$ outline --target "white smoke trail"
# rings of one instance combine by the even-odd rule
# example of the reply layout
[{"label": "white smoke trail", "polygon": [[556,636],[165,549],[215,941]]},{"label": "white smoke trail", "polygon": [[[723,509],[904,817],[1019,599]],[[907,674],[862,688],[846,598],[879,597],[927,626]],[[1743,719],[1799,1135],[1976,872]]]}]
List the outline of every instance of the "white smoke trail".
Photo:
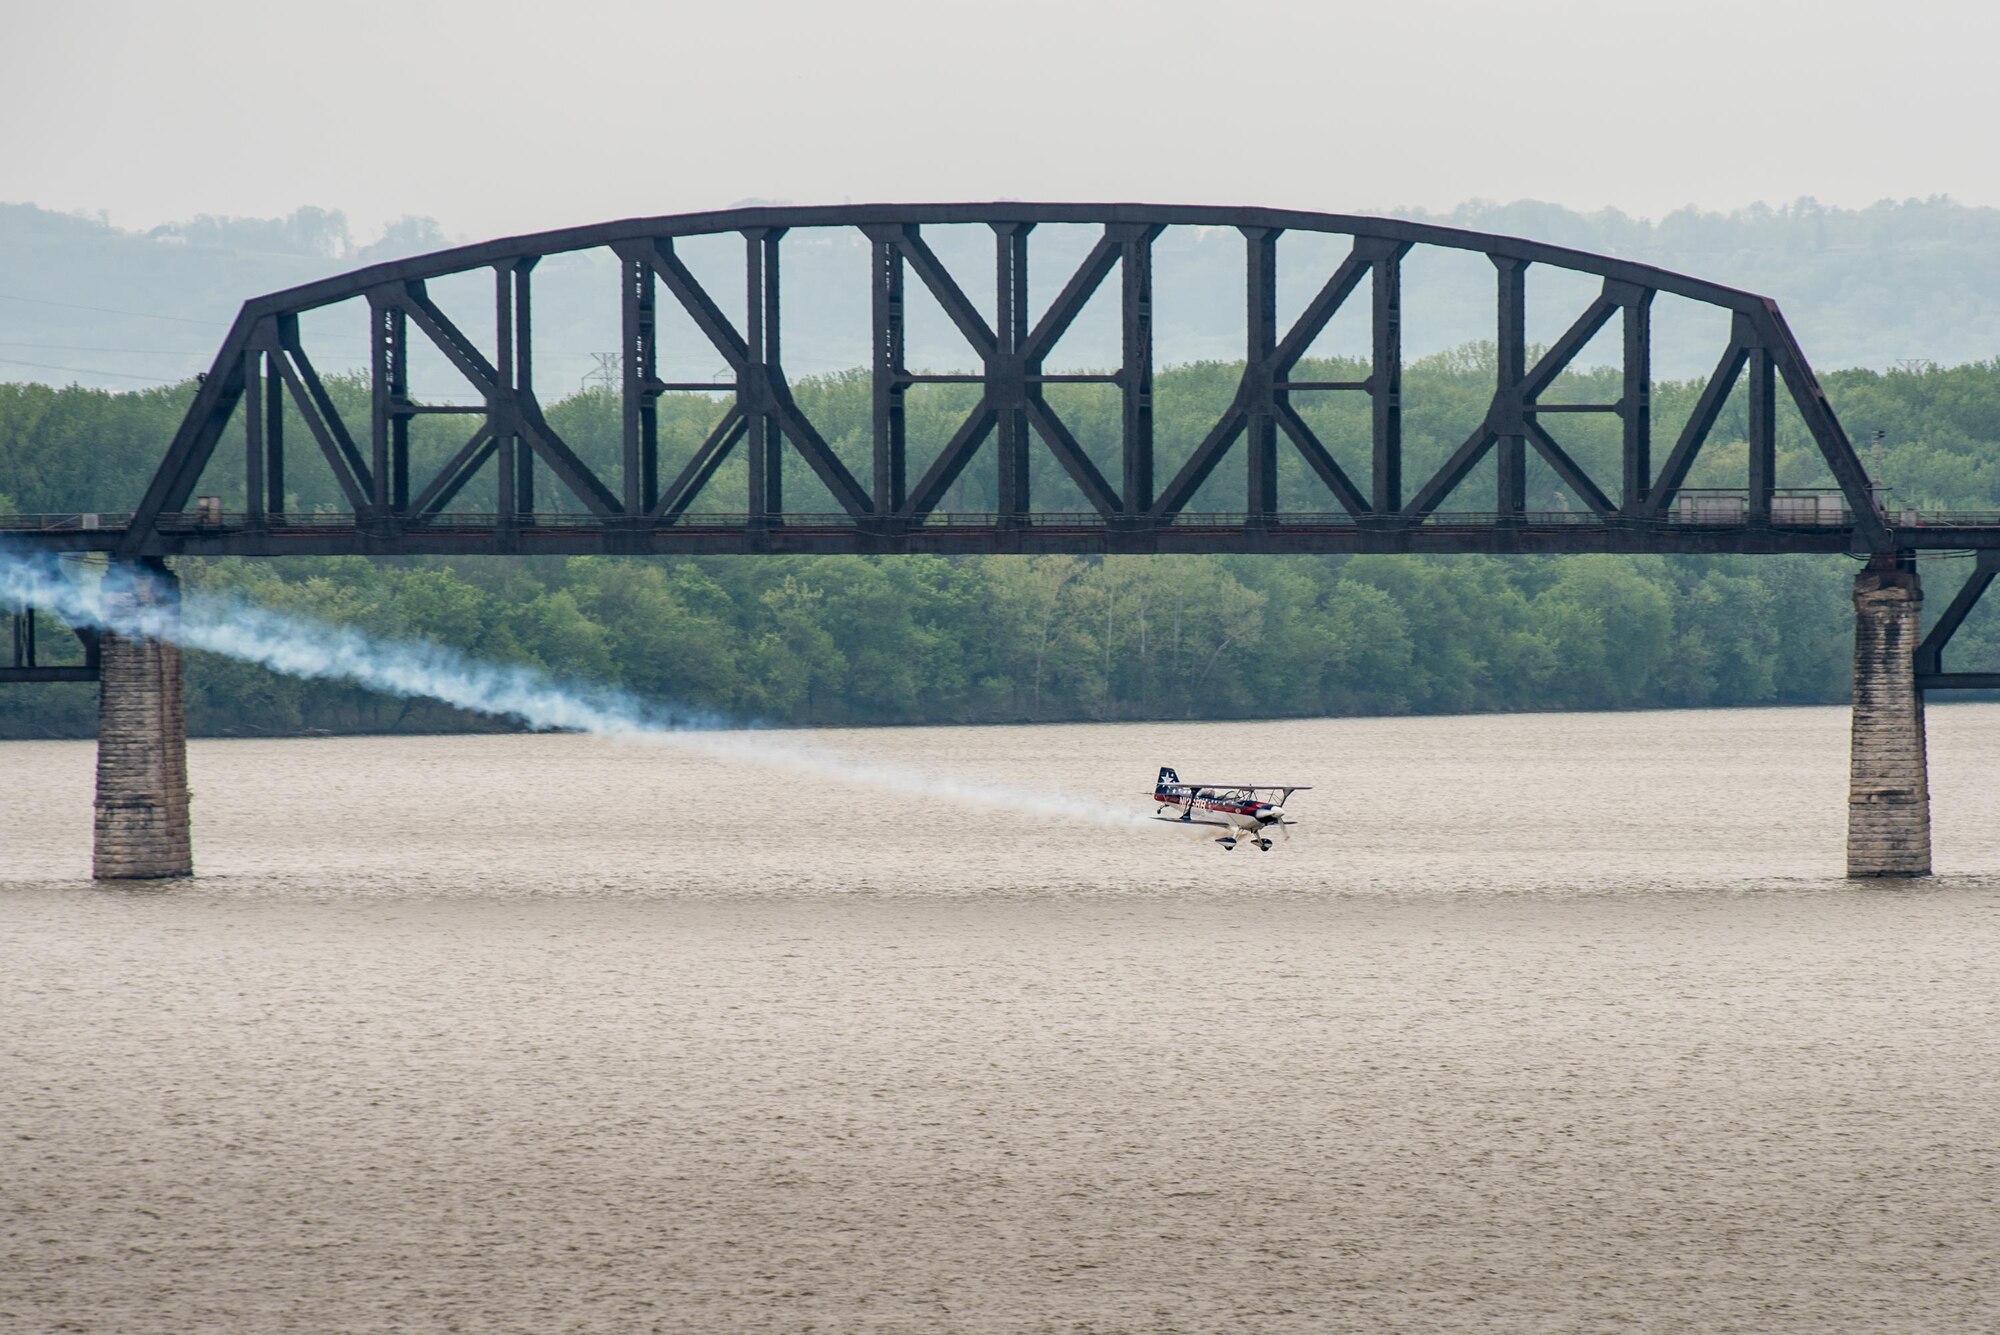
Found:
[{"label": "white smoke trail", "polygon": [[1008,811],[1038,818],[1105,825],[1134,824],[1145,817],[1100,801],[1054,792],[963,781],[844,753],[780,733],[748,731],[716,714],[669,708],[616,688],[561,682],[533,668],[484,662],[434,642],[381,639],[349,627],[271,611],[236,598],[196,593],[184,597],[178,613],[121,596],[115,567],[100,583],[74,579],[45,553],[0,550],[0,605],[45,609],[72,625],[158,639],[254,664],[297,678],[345,680],[385,695],[433,698],[465,710],[512,718],[533,728],[568,731],[663,744],[724,761],[747,762],[812,775],[836,782]]}]

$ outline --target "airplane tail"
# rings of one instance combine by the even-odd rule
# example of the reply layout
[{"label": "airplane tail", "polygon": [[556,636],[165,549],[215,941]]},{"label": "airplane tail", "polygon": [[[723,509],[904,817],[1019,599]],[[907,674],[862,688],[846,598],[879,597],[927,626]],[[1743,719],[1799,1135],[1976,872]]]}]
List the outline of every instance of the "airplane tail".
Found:
[{"label": "airplane tail", "polygon": [[1178,775],[1174,769],[1169,767],[1160,767],[1156,784],[1156,795],[1165,792],[1169,787],[1179,785]]}]

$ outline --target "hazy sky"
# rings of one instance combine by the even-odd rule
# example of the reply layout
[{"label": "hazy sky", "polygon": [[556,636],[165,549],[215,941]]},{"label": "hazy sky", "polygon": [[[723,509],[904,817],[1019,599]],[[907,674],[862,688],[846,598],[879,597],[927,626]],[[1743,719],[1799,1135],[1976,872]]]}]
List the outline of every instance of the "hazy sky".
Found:
[{"label": "hazy sky", "polygon": [[764,3],[499,0],[254,0],[0,0],[0,199],[108,214],[127,227],[210,213],[275,216],[307,203],[346,210],[362,238],[399,214],[432,214],[455,236],[473,237],[766,198],[799,202],[1016,198],[1254,203],[1345,210],[1528,197],[1655,216],[1688,202],[1717,208],[1810,195],[1842,206],[1931,193],[2000,205],[2000,155],[1991,150],[1999,8],[1989,0],[1662,0],[1648,5],[1607,0],[1380,0],[1370,5],[1232,0]]}]

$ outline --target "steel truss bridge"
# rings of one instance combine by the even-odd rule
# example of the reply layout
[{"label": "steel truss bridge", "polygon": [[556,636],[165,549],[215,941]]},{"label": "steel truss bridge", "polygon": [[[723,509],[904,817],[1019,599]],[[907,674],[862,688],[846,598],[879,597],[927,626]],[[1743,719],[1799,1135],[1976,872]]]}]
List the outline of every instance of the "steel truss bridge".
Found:
[{"label": "steel truss bridge", "polygon": [[[0,537],[41,547],[149,562],[176,555],[618,553],[1475,552],[1842,553],[1903,560],[1919,549],[1981,549],[1978,572],[1918,653],[1926,685],[2000,685],[2000,674],[1945,674],[1941,649],[1992,578],[2000,551],[2000,515],[1923,515],[1886,509],[1777,306],[1768,298],[1630,261],[1507,237],[1393,220],[1255,208],[1000,203],[755,208],[634,220],[521,236],[385,263],[246,302],[136,509],[123,514],[0,517]],[[1403,435],[1403,265],[1417,246],[1484,255],[1492,265],[1497,372],[1486,414],[1437,470],[1406,477]],[[1232,400],[1198,440],[1160,451],[1154,424],[1154,244],[1168,228],[1233,229],[1242,235],[1246,301],[1240,380]],[[809,228],[857,231],[869,245],[872,428],[866,453],[838,451],[800,406],[784,368],[780,266],[786,236]],[[594,468],[549,422],[535,388],[532,274],[545,256],[592,250],[615,256],[622,335],[622,431],[616,460]],[[1652,304],[1662,292],[1727,312],[1728,335],[1690,417],[1670,441],[1654,439],[1651,354]],[[369,312],[368,418],[343,417],[302,335],[301,315],[358,299]],[[913,278],[951,321],[980,369],[950,376],[913,371],[906,362],[906,298]],[[1278,239],[1287,232],[1344,235],[1352,244],[1288,326],[1278,321]],[[1101,374],[1045,371],[1081,312],[1117,274],[1119,365]],[[1360,394],[1369,404],[1366,472],[1351,475],[1297,409],[1296,394]],[[1528,282],[1535,267],[1588,276],[1598,287],[1565,332],[1539,352],[1526,339]],[[1312,343],[1349,302],[1368,304],[1368,374],[1345,382],[1298,378]],[[1695,492],[1684,485],[1738,382],[1745,383],[1747,458],[1739,487]],[[1095,459],[1048,398],[1049,385],[1112,385],[1122,401],[1118,450]],[[905,402],[913,386],[941,382],[976,386],[977,403],[919,472],[933,441],[912,452]],[[1618,398],[1601,404],[1545,401],[1544,394],[1614,319],[1619,324]],[[661,397],[681,391],[730,396],[717,424],[677,470],[662,469]],[[727,378],[698,384],[662,380],[662,310],[671,302],[727,368]],[[1780,394],[1794,407],[1835,486],[1803,493],[1776,486]],[[1085,226],[1094,236],[1082,262],[1037,279],[1057,295],[1031,319],[1029,236],[1042,225]],[[1592,476],[1547,428],[1553,416],[1598,413],[1618,422],[1617,476]],[[977,295],[960,285],[925,233],[951,224],[991,231],[994,287]],[[426,289],[436,279],[491,274],[491,359]],[[287,509],[287,454],[301,448],[325,461],[345,502],[332,514]],[[741,287],[729,295],[705,287],[676,246],[718,234],[741,239]],[[471,403],[421,402],[410,390],[415,341],[431,344],[462,380]],[[1090,508],[1080,513],[1037,512],[1029,488],[1035,452],[1049,454]],[[997,475],[995,511],[969,515],[940,508],[987,442]],[[464,444],[430,467],[412,451],[412,421],[441,413],[471,420]],[[241,503],[196,494],[236,418],[242,422]],[[1242,508],[1221,514],[1189,507],[1230,453],[1243,452]],[[1310,513],[1278,506],[1280,450],[1297,450],[1323,495]],[[1531,451],[1582,507],[1554,515],[1526,509]],[[839,509],[829,514],[787,510],[786,471],[804,465]],[[1466,512],[1453,494],[1490,454],[1497,482],[1490,506]],[[36,667],[34,631],[16,623],[13,679],[87,668]],[[475,478],[490,478],[498,510],[477,515],[450,508]],[[740,495],[718,496],[722,464],[740,454],[748,481]]]}]

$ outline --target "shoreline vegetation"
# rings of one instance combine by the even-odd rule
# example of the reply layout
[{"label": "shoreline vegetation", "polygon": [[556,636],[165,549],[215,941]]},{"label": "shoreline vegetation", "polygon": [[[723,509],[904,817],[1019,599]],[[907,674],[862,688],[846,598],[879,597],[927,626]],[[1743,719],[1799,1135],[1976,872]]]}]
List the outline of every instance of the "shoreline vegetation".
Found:
[{"label": "shoreline vegetation", "polygon": [[[1476,713],[1840,703],[1848,696],[1853,561],[1840,557],[1173,556],[1139,557],[305,558],[177,561],[190,594],[216,593],[398,639],[427,638],[478,655],[776,727]],[[0,384],[0,513],[118,511],[136,502],[192,391],[191,383],[134,392]],[[1831,402],[1858,443],[1885,435],[1878,472],[1901,506],[2000,511],[2000,362],[1825,374]],[[189,725],[196,736],[505,731],[499,722],[190,653]],[[1412,362],[1405,373],[1406,478],[1425,475],[1483,415],[1493,379],[1491,345],[1473,344]],[[1156,383],[1156,433],[1165,477],[1229,401],[1239,368],[1223,361],[1162,369]],[[94,688],[46,684],[0,690],[0,738],[82,737],[94,729]],[[865,474],[871,414],[864,372],[798,378],[799,403],[849,464]],[[584,459],[610,475],[621,429],[618,397],[598,387],[547,404],[547,417]],[[1349,471],[1366,474],[1367,404],[1363,395],[1300,394],[1306,417]],[[1054,385],[1048,397],[1092,455],[1113,458],[1119,437],[1119,399],[1107,386]],[[907,414],[916,470],[972,406],[964,385],[913,389]],[[1744,414],[1740,385],[1687,485],[1742,486]],[[663,468],[676,467],[724,408],[720,396],[688,393],[662,405]],[[1616,478],[1617,422],[1572,414],[1562,442],[1595,477]],[[1780,419],[1779,486],[1831,485],[1801,423]],[[333,479],[303,451],[286,477],[297,511],[339,509]],[[1699,381],[1661,380],[1654,394],[1655,438],[1671,440],[1700,390]],[[1295,452],[1281,462],[1280,506],[1306,512],[1334,508]],[[1047,451],[1038,451],[1031,486],[1041,511],[1085,509]],[[993,505],[989,444],[940,508],[982,512]],[[1569,373],[1550,392],[1551,401],[1603,402],[1616,397],[1615,371]],[[240,508],[240,425],[199,489]],[[1244,488],[1239,450],[1188,508],[1236,510]],[[1975,615],[1953,648],[1961,662],[2000,662],[2000,628]],[[807,468],[787,468],[788,506],[799,513],[835,509]],[[1494,484],[1490,459],[1443,508],[1490,510]],[[421,418],[413,471],[434,465],[458,443]],[[1529,510],[1574,508],[1551,473],[1530,476]],[[1931,602],[1948,600],[1969,561],[1926,563]],[[344,416],[365,422],[366,384],[337,376],[329,386]],[[740,458],[719,471],[709,505],[724,510],[744,491]],[[494,504],[490,476],[469,485],[456,507],[483,513]],[[1311,379],[1359,379],[1366,367],[1323,357]],[[543,478],[546,510],[581,509]]]}]

